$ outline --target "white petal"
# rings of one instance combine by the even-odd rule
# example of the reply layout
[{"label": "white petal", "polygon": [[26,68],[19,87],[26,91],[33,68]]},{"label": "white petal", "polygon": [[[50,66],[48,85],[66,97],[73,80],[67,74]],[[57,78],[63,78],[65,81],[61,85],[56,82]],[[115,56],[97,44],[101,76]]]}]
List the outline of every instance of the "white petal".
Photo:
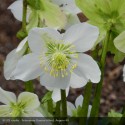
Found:
[{"label": "white petal", "polygon": [[23,117],[45,117],[38,111],[33,111],[31,112],[23,113]]},{"label": "white petal", "polygon": [[32,53],[30,54],[28,54],[22,57],[19,61],[14,72],[14,75],[15,79],[19,79],[24,81],[28,81],[36,78],[41,75],[42,71],[42,70],[40,66],[40,60],[38,56]]},{"label": "white petal", "polygon": [[61,34],[57,31],[53,29],[49,28],[33,28],[29,33],[28,38],[28,42],[31,50],[36,53],[41,53],[45,47],[45,43],[48,41],[52,40],[54,41],[59,40],[63,39],[62,38]]},{"label": "white petal", "polygon": [[81,77],[82,77],[82,75],[86,77],[86,78],[90,80],[94,83],[98,83],[100,80],[101,72],[98,65],[97,64],[95,60],[94,62],[94,59],[88,55],[86,54],[79,54],[79,59],[78,66],[74,71],[75,73]]},{"label": "white petal", "polygon": [[73,43],[75,46],[78,52],[84,52],[90,50],[93,46],[97,39],[99,34],[99,32],[98,28],[94,26],[87,23],[80,23],[75,25],[74,25],[69,28],[64,35],[64,38],[63,38],[66,43]]},{"label": "white petal", "polygon": [[55,102],[57,102],[61,100],[61,96],[60,89],[54,89],[52,93],[52,100]]},{"label": "white petal", "polygon": [[[60,101],[61,99],[61,90],[59,89],[54,88],[52,94],[52,98],[54,102]],[[69,87],[67,87],[66,90],[66,98],[68,95],[69,91]]]},{"label": "white petal", "polygon": [[114,44],[117,49],[122,52],[125,53],[125,31],[121,32],[123,33],[119,33],[121,34],[117,36],[114,40]]},{"label": "white petal", "polygon": [[67,102],[67,113],[70,117],[71,116],[73,115],[72,111],[76,108],[75,107],[71,102]]},{"label": "white petal", "polygon": [[51,0],[53,3],[58,4],[63,11],[67,13],[76,14],[81,12],[81,10],[76,6],[75,1],[76,0]]},{"label": "white petal", "polygon": [[74,73],[72,73],[71,76],[70,82],[70,86],[73,88],[80,88],[86,85],[88,81],[88,79],[84,76],[81,77]]},{"label": "white petal", "polygon": [[38,108],[40,104],[38,97],[36,94],[28,92],[23,92],[19,95],[18,99],[18,103],[24,104],[25,105],[24,110],[27,111],[32,111]]},{"label": "white petal", "polygon": [[16,0],[15,2],[11,4],[11,5],[7,8],[11,10],[14,16],[17,20],[22,21],[23,7],[23,0]]},{"label": "white petal", "polygon": [[16,50],[16,52],[18,52],[22,51],[25,47],[27,41],[27,37],[23,39],[19,44]]},{"label": "white petal", "polygon": [[125,83],[125,66],[124,64],[123,73],[123,77]]},{"label": "white petal", "polygon": [[[17,20],[22,21],[23,9],[23,0],[17,0],[11,4],[8,8],[9,9],[10,9],[14,16]],[[26,20],[28,23],[28,20],[31,10],[30,11],[29,6],[27,10],[27,15]]]},{"label": "white petal", "polygon": [[70,74],[67,76],[63,77],[59,76],[61,77],[54,77],[49,74],[46,73],[40,76],[40,81],[41,85],[48,87],[53,87],[61,89],[66,89],[69,85],[70,78]]},{"label": "white petal", "polygon": [[12,78],[13,78],[13,73],[19,60],[22,56],[23,55],[21,55],[17,53],[16,54],[16,49],[13,50],[8,54],[4,63],[4,77],[8,80]]},{"label": "white petal", "polygon": [[89,105],[88,110],[88,115],[86,116],[90,117],[90,116],[92,105]]},{"label": "white petal", "polygon": [[75,105],[77,109],[79,105],[80,106],[82,107],[83,100],[83,96],[81,94],[80,96],[76,98]]},{"label": "white petal", "polygon": [[0,105],[0,117],[10,117],[11,110],[9,106],[5,105]]},{"label": "white petal", "polygon": [[68,14],[67,17],[67,26],[66,24],[65,29],[67,29],[73,25],[79,23],[80,23],[80,21],[77,15],[72,14]]},{"label": "white petal", "polygon": [[0,86],[0,102],[6,104],[10,105],[8,104],[13,103],[17,102],[16,101],[16,95],[14,93],[3,90]]}]

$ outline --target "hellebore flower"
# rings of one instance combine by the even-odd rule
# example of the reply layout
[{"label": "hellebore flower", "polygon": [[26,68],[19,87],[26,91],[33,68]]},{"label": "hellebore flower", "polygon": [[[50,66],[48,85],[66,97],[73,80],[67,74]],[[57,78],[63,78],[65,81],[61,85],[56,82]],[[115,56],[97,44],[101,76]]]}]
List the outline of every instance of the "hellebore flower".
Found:
[{"label": "hellebore flower", "polygon": [[27,42],[27,36],[25,39],[21,41],[17,48],[13,50],[8,54],[6,59],[4,63],[4,76],[7,80],[11,79],[15,80],[14,79],[13,73],[19,60],[25,53],[27,49],[27,45],[28,46],[26,42]]},{"label": "hellebore flower", "polygon": [[76,0],[51,0],[52,2],[53,3],[58,5],[62,11],[66,14],[67,18],[67,25],[65,27],[66,29],[72,25],[75,24],[79,23],[80,21],[77,15],[77,14],[81,12],[81,10],[76,6],[75,1]]},{"label": "hellebore flower", "polygon": [[[50,87],[46,87],[46,89],[52,92],[52,95],[51,96],[53,101],[56,102],[60,101],[61,99],[61,89],[56,88],[54,87],[55,88]],[[71,88],[67,87],[66,90],[66,97],[67,97],[69,93],[69,89]]]},{"label": "hellebore flower", "polygon": [[98,28],[89,24],[85,23],[81,23],[75,25],[71,27],[63,34],[61,34],[57,31],[53,29],[49,28],[34,28],[29,32],[28,39],[29,46],[32,52],[32,53],[26,55],[21,58],[18,63],[14,72],[14,75],[15,79],[19,79],[25,81],[31,80],[36,78],[40,75],[40,83],[45,86],[48,87],[53,87],[61,89],[66,89],[69,85],[73,88],[77,88],[82,87],[90,80],[94,83],[98,83],[100,81],[100,77],[101,73],[99,68],[97,64],[93,59],[93,58],[86,54],[81,53],[87,51],[92,48],[98,36],[99,32],[98,33]]},{"label": "hellebore flower", "polygon": [[[40,0],[41,3],[38,3],[42,6],[38,9],[34,9],[33,7],[29,5],[27,11],[28,9],[27,14],[27,21],[28,23],[27,28],[28,32],[32,27],[36,27],[40,24],[43,24],[41,25],[46,26],[54,28],[60,29],[64,27],[65,27],[67,20],[65,15],[60,9],[58,6],[52,3],[47,0]],[[14,16],[17,20],[22,21],[23,9],[23,0],[18,0],[16,1],[9,6],[8,9],[10,9]]]},{"label": "hellebore flower", "polygon": [[[83,100],[84,100],[82,95],[81,95],[77,97],[75,103],[75,107],[71,102],[67,102],[67,111],[69,116],[73,116],[74,115],[73,112],[74,111],[80,107],[78,106],[82,107]],[[93,106],[89,105],[88,110],[88,118],[90,116],[91,108]],[[75,115],[78,116],[77,112]],[[80,117],[80,116],[79,115],[79,117]]]},{"label": "hellebore flower", "polygon": [[38,99],[38,96],[35,94],[28,92],[22,92],[18,97],[17,99],[16,96],[14,93],[6,91],[1,88],[0,89],[0,102],[6,105],[0,105],[0,117],[43,117],[43,116],[37,109],[40,105],[40,103]]}]

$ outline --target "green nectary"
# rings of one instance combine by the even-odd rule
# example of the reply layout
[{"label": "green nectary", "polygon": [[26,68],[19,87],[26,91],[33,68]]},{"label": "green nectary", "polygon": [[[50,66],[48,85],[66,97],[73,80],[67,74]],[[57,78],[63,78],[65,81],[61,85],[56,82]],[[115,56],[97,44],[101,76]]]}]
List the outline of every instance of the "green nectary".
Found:
[{"label": "green nectary", "polygon": [[21,103],[11,103],[10,106],[12,111],[11,111],[10,115],[13,117],[18,117],[22,116],[22,114],[24,111],[25,104]]}]

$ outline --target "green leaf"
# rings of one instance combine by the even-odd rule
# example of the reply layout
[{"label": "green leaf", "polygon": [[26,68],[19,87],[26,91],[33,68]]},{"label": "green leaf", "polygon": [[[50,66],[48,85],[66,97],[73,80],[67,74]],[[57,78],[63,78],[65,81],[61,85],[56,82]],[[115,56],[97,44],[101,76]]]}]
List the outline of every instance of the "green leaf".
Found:
[{"label": "green leaf", "polygon": [[47,104],[46,106],[42,104],[41,104],[39,108],[38,109],[44,116],[45,117],[52,117],[52,116],[47,110]]},{"label": "green leaf", "polygon": [[86,17],[90,20],[92,24],[104,29],[107,30],[111,29],[112,30],[115,32],[120,33],[125,27],[125,23],[124,12],[125,0],[76,0],[76,3],[78,7],[82,10]]},{"label": "green leaf", "polygon": [[37,10],[40,10],[41,6],[40,8],[41,2],[40,0],[27,0],[28,4],[33,8]]},{"label": "green leaf", "polygon": [[122,116],[122,114],[118,112],[116,112],[113,110],[112,110],[108,113],[108,117],[117,117],[121,118]]},{"label": "green leaf", "polygon": [[77,109],[76,109],[72,111],[72,117],[77,117]]},{"label": "green leaf", "polygon": [[95,0],[76,0],[76,2],[77,6],[81,9],[87,18],[91,21],[92,21],[92,23],[96,25],[100,25],[104,24],[105,21],[104,20],[105,16],[104,15],[102,19],[102,16],[103,14]]},{"label": "green leaf", "polygon": [[125,56],[125,54],[119,51],[114,45],[113,39],[115,38],[116,34],[113,34],[112,32],[111,39],[109,42],[108,47],[108,51],[112,53],[113,55],[114,53],[114,62],[117,63],[121,62],[124,58]]},{"label": "green leaf", "polygon": [[44,103],[52,99],[52,92],[49,91],[49,93],[48,91],[42,99],[42,103]]},{"label": "green leaf", "polygon": [[119,125],[119,122],[122,116],[122,114],[114,111],[115,110],[111,110],[108,114],[109,120],[112,124],[113,125]]},{"label": "green leaf", "polygon": [[119,36],[114,39],[114,44],[117,49],[122,52],[125,53],[125,31],[123,31]]},{"label": "green leaf", "polygon": [[82,107],[80,106],[78,106],[77,111],[77,116],[79,117],[83,116],[80,114],[82,114],[81,110],[82,112]]}]

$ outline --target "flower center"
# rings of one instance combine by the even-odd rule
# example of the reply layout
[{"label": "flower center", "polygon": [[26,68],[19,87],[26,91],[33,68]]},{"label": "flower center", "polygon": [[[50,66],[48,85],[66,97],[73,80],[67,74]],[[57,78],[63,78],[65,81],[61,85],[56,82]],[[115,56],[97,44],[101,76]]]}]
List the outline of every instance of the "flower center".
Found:
[{"label": "flower center", "polygon": [[[46,62],[46,66],[44,68],[45,71],[50,73],[51,76],[57,77],[61,75],[63,77],[68,75],[68,73],[73,71],[77,66],[76,62],[75,65],[72,61],[73,58],[77,58],[78,56],[78,55],[75,50],[73,45],[71,44],[64,44],[62,40],[53,42],[54,40],[49,38],[45,38],[48,39],[46,43],[46,50],[45,54]],[[41,56],[41,65],[43,64],[43,60]]]},{"label": "flower center", "polygon": [[63,70],[67,68],[69,64],[70,63],[68,57],[67,59],[66,54],[59,52],[55,52],[52,57],[51,61],[51,65],[53,69],[58,70]]},{"label": "flower center", "polygon": [[20,103],[11,103],[11,110],[12,108],[11,116],[14,117],[20,117],[21,116],[23,111],[24,111],[23,108],[24,110],[24,105]]}]

